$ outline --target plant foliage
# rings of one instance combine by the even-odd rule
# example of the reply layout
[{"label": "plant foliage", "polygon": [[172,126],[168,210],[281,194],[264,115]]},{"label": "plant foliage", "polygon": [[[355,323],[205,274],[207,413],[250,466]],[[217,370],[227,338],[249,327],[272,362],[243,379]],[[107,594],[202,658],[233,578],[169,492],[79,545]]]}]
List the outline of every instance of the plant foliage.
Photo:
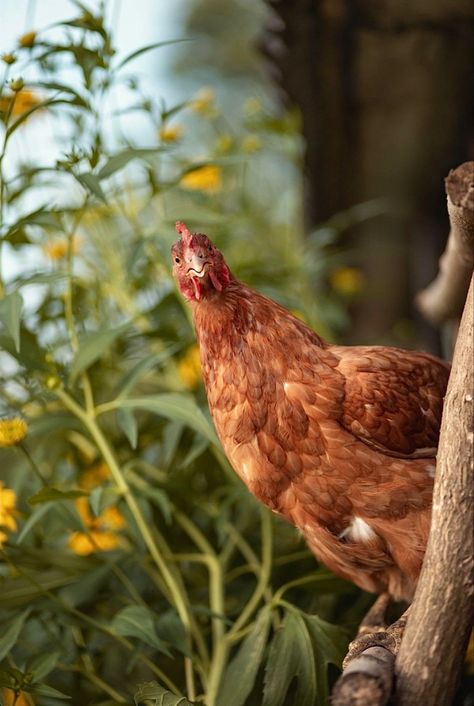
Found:
[{"label": "plant foliage", "polygon": [[[318,566],[293,531],[255,503],[227,465],[208,416],[189,317],[170,277],[169,250],[177,217],[213,235],[238,274],[327,331],[343,315],[333,300],[323,321],[314,304],[316,295],[331,301],[324,285],[325,252],[315,237],[305,245],[298,229],[297,199],[285,196],[286,208],[275,207],[281,194],[271,178],[272,171],[298,174],[300,150],[296,119],[253,103],[229,134],[214,96],[202,93],[174,106],[148,99],[132,73],[133,59],[146,51],[160,51],[159,44],[140,48],[128,57],[117,56],[103,14],[77,2],[78,14],[60,27],[26,35],[5,65],[0,105],[3,134],[0,161],[0,196],[2,267],[0,274],[0,364],[1,368],[0,471],[0,683],[5,703],[94,705],[131,704],[233,706],[326,704],[332,665],[339,666],[347,641],[346,633],[330,621],[349,622],[357,616],[357,600],[350,610],[341,598],[354,590]],[[45,164],[18,149],[34,120],[60,126],[64,144]],[[144,144],[121,128],[120,117],[138,111],[153,127],[154,144]],[[191,136],[195,123],[208,135],[200,144],[199,162]],[[4,262],[23,262],[18,275],[7,271]],[[26,420],[29,433],[25,436],[14,420]],[[110,98],[121,87],[119,107]],[[183,120],[183,139],[174,123]]]}]

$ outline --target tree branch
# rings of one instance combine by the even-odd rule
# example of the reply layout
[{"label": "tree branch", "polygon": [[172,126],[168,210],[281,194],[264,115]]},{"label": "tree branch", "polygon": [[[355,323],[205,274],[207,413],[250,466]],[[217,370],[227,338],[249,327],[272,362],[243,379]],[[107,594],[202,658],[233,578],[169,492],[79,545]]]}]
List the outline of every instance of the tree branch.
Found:
[{"label": "tree branch", "polygon": [[349,663],[343,674],[337,682],[333,690],[331,700],[332,706],[383,706],[387,703],[392,690],[394,663],[395,657],[391,652],[383,647],[369,647],[358,657]]},{"label": "tree branch", "polygon": [[460,316],[467,292],[474,262],[474,162],[466,162],[451,171],[445,181],[449,216],[451,228],[446,248],[440,260],[440,270],[434,281],[425,289],[417,295],[416,304],[423,315],[434,323],[440,323]]},{"label": "tree branch", "polygon": [[471,284],[456,344],[451,375],[445,400],[437,462],[437,473],[433,499],[432,523],[422,571],[396,663],[397,686],[396,699],[397,706],[435,706],[451,704],[463,664],[463,659],[474,620],[474,540],[472,530],[474,523],[474,487],[472,475],[473,441],[473,391],[474,387],[473,358],[473,280]]}]

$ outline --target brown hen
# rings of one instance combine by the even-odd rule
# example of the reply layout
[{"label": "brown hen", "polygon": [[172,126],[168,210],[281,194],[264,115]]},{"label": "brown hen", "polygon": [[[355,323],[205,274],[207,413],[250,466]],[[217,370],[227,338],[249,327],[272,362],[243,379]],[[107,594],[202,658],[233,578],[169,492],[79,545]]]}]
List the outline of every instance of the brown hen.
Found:
[{"label": "brown hen", "polygon": [[435,460],[443,402],[449,371],[447,364],[429,354],[380,346],[344,347],[329,344],[284,308],[234,278],[220,253],[205,234],[192,233],[179,221],[175,227],[182,237],[172,248],[173,270],[180,289],[191,305],[201,358],[204,382],[213,421],[226,455],[238,475],[260,501],[298,527],[315,556],[337,574],[372,592],[387,592],[396,599],[410,600],[420,571],[429,530]]}]

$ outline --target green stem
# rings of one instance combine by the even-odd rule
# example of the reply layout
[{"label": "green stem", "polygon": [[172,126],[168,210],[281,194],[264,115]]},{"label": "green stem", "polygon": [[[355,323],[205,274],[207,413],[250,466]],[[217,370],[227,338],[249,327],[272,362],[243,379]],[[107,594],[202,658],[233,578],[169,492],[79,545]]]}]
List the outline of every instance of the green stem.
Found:
[{"label": "green stem", "polygon": [[[109,468],[119,491],[125,500],[146,546],[152,558],[162,575],[184,627],[189,641],[191,630],[191,621],[188,607],[177,582],[168,567],[155,542],[152,534],[136,500],[127,483],[111,448],[97,423],[95,418],[82,409],[62,388],[56,388],[55,393],[68,409],[83,423],[90,433]],[[184,665],[187,670],[187,679],[188,695],[195,692],[189,673],[189,666]]]},{"label": "green stem", "polygon": [[226,636],[228,640],[232,640],[232,638],[245,624],[257,607],[265,592],[270,576],[272,560],[272,529],[270,513],[265,509],[261,507],[261,533],[262,551],[261,570],[259,574],[259,578],[254,592],[232,627]]},{"label": "green stem", "polygon": [[27,448],[23,443],[19,443],[18,448],[23,452],[27,459],[33,471],[40,481],[43,486],[47,486],[47,482],[35,460],[31,455]]},{"label": "green stem", "polygon": [[[242,628],[253,613],[257,607],[265,592],[270,576],[272,552],[272,532],[271,519],[268,511],[261,509],[262,556],[261,567],[258,579],[257,585],[252,595],[230,630],[224,635],[224,624],[221,620],[221,638],[214,644],[213,657],[209,677],[207,695],[207,706],[215,706],[222,677],[228,658],[230,647],[242,633]],[[224,608],[223,603],[218,613],[223,614]]]}]

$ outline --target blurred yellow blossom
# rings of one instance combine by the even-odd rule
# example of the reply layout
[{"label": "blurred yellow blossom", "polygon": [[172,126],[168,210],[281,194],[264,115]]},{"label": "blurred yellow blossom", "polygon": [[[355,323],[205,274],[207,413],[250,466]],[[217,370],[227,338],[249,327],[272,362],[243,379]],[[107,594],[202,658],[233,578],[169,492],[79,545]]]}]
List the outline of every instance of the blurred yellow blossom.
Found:
[{"label": "blurred yellow blossom", "polygon": [[222,186],[222,179],[220,166],[215,165],[206,165],[187,172],[181,179],[179,183],[184,188],[189,190],[202,191],[210,193],[218,192]]},{"label": "blurred yellow blossom", "polygon": [[360,292],[363,288],[365,284],[365,278],[360,269],[353,267],[340,267],[332,272],[330,275],[330,283],[334,290],[344,295],[354,295]]},{"label": "blurred yellow blossom", "polygon": [[25,692],[20,692],[18,696],[16,696],[15,691],[7,688],[4,688],[2,691],[3,702],[2,702],[4,706],[28,706],[32,703],[24,693]]},{"label": "blurred yellow blossom", "polygon": [[[14,117],[18,117],[27,111],[41,103],[41,98],[36,93],[29,89],[19,90],[16,95],[11,114]],[[0,97],[0,113],[6,113],[9,109],[14,93],[7,93]],[[42,111],[35,111],[38,113]]]},{"label": "blurred yellow blossom", "polygon": [[104,509],[102,513],[96,517],[93,517],[89,505],[88,497],[81,497],[76,500],[76,508],[88,532],[73,532],[69,538],[68,543],[71,550],[75,553],[82,556],[88,555],[97,551],[109,551],[118,547],[121,543],[120,536],[116,533],[125,528],[126,523],[125,519],[118,509],[113,506]]},{"label": "blurred yellow blossom", "polygon": [[190,389],[195,389],[200,383],[202,374],[200,360],[199,349],[197,345],[192,345],[185,353],[178,363],[178,373],[180,378],[184,385]]},{"label": "blurred yellow blossom", "polygon": [[19,93],[24,87],[24,82],[22,78],[23,77],[20,77],[16,79],[12,79],[9,85],[11,90],[15,92],[15,93]]},{"label": "blurred yellow blossom", "polygon": [[90,490],[101,485],[110,478],[110,470],[107,464],[103,462],[95,464],[81,473],[78,482],[79,487],[85,490]]},{"label": "blurred yellow blossom", "polygon": [[215,145],[216,151],[220,153],[225,153],[231,150],[234,144],[234,139],[232,135],[228,134],[221,134],[217,139]]},{"label": "blurred yellow blossom", "polygon": [[31,31],[24,34],[19,38],[18,42],[19,46],[23,47],[24,48],[31,48],[35,43],[36,37],[36,33],[35,31]]},{"label": "blurred yellow blossom", "polygon": [[242,147],[243,151],[249,153],[253,153],[259,151],[262,147],[262,141],[257,135],[249,134],[242,139]]},{"label": "blurred yellow blossom", "polygon": [[262,104],[260,100],[254,96],[251,96],[245,100],[244,105],[244,112],[248,115],[255,115],[262,112]]},{"label": "blurred yellow blossom", "polygon": [[13,417],[7,418],[0,419],[0,447],[9,447],[20,443],[26,436],[28,429],[26,422],[21,417]]},{"label": "blurred yellow blossom", "polygon": [[2,61],[8,65],[15,63],[16,59],[15,55],[12,53],[5,53],[1,55],[1,57]]},{"label": "blurred yellow blossom", "polygon": [[[45,255],[52,260],[57,260],[65,258],[68,252],[69,240],[66,238],[58,238],[45,243],[42,248]],[[76,255],[80,248],[80,239],[76,237],[73,237],[72,246],[72,253]]]},{"label": "blurred yellow blossom", "polygon": [[15,532],[17,528],[17,523],[15,518],[16,512],[16,495],[14,491],[4,487],[4,483],[0,482],[0,549],[7,538],[7,532]]},{"label": "blurred yellow blossom", "polygon": [[160,129],[159,136],[162,141],[170,143],[176,141],[182,137],[183,131],[183,127],[178,124],[171,126],[164,126]]},{"label": "blurred yellow blossom", "polygon": [[211,88],[205,87],[200,89],[190,103],[190,107],[193,112],[209,116],[215,113],[215,91]]}]

